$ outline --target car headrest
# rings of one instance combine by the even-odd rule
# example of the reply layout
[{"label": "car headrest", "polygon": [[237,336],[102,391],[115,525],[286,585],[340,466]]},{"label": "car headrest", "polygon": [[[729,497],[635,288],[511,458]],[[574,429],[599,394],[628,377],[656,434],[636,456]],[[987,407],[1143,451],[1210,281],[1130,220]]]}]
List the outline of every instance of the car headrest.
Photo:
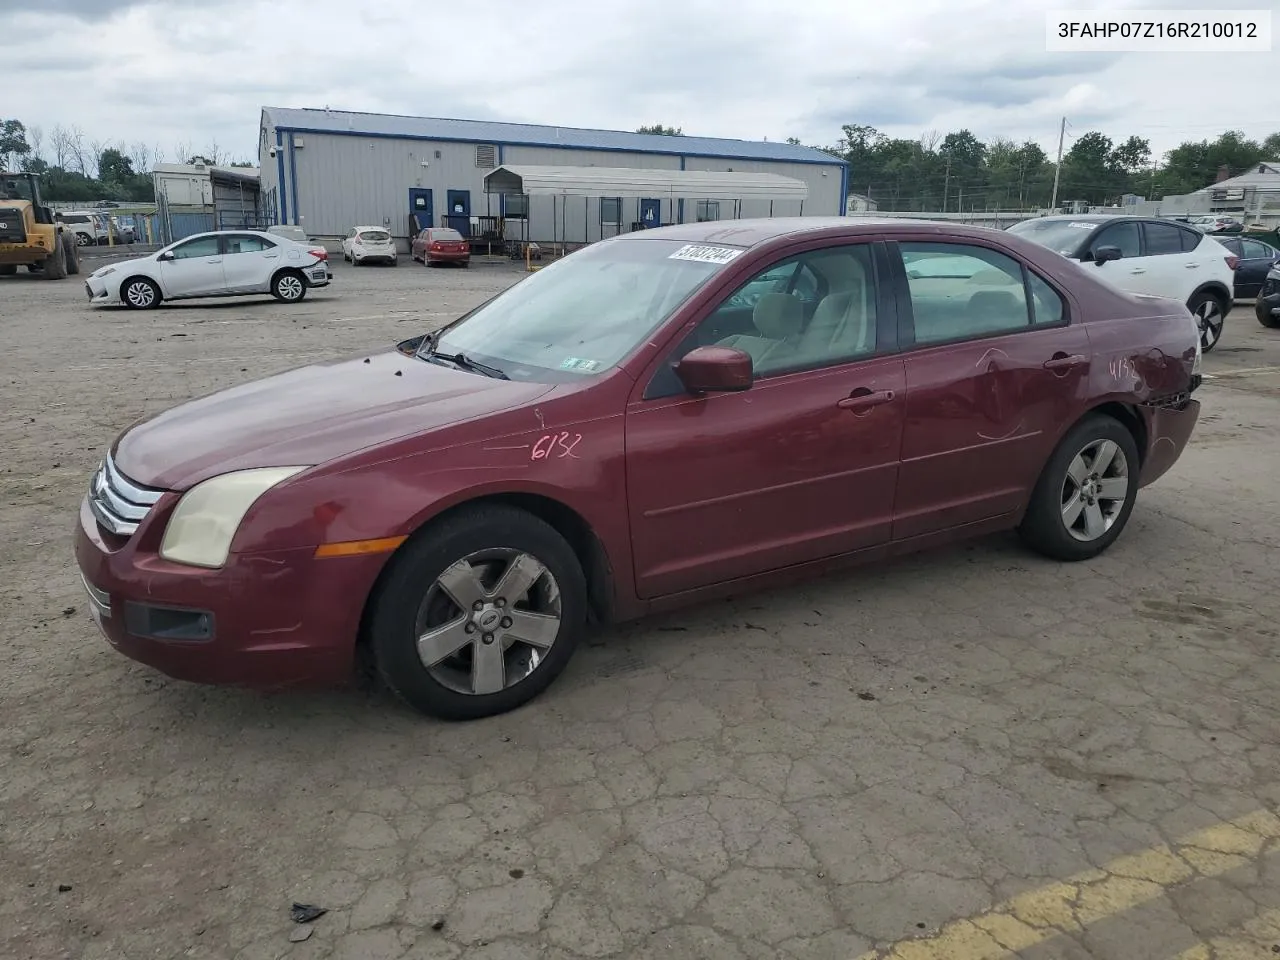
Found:
[{"label": "car headrest", "polygon": [[783,293],[766,293],[760,297],[755,306],[753,316],[753,323],[759,333],[766,338],[781,340],[798,335],[803,325],[803,313],[801,301],[792,295]]}]

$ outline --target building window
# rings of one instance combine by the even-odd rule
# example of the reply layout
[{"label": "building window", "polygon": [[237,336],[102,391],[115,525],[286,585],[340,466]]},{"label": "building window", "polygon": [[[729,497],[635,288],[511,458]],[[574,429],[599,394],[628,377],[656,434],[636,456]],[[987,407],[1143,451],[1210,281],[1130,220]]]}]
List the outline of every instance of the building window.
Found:
[{"label": "building window", "polygon": [[601,223],[609,225],[619,225],[622,221],[622,203],[621,198],[602,198],[600,202],[601,216]]},{"label": "building window", "polygon": [[710,201],[702,200],[697,202],[696,215],[697,222],[712,221],[716,221],[720,219],[720,206],[719,201]]},{"label": "building window", "polygon": [[528,219],[529,199],[527,195],[519,194],[506,194],[504,201],[504,216],[509,219]]},{"label": "building window", "polygon": [[476,148],[476,167],[484,169],[493,169],[496,165],[496,147],[493,145],[478,145]]}]

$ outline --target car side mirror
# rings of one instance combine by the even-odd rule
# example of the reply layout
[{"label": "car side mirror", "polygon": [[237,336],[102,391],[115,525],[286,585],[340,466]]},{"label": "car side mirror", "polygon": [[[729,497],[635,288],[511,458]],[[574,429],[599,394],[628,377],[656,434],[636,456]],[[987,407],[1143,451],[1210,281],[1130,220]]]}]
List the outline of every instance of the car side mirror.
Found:
[{"label": "car side mirror", "polygon": [[174,254],[170,251],[165,251],[157,256],[157,261],[172,261],[175,259]]},{"label": "car side mirror", "polygon": [[1096,265],[1101,265],[1109,261],[1118,260],[1122,258],[1122,252],[1119,247],[1113,246],[1101,246],[1094,250],[1093,255],[1093,260]]},{"label": "car side mirror", "polygon": [[748,390],[753,384],[753,365],[751,357],[747,353],[734,348],[715,346],[702,346],[694,349],[675,364],[675,372],[689,393],[736,392]]}]

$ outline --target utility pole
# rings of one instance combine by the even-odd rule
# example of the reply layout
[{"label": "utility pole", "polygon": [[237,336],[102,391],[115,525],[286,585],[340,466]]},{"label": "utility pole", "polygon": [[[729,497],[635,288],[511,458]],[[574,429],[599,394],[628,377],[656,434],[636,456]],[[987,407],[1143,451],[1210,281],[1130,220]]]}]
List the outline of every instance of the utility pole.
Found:
[{"label": "utility pole", "polygon": [[951,159],[948,155],[946,165],[946,169],[944,183],[944,195],[942,207],[942,213],[947,211],[949,192],[949,183],[951,164]]},{"label": "utility pole", "polygon": [[1061,121],[1054,180],[1050,208],[1056,211],[1064,141],[1065,135],[1066,117],[1064,116]]}]

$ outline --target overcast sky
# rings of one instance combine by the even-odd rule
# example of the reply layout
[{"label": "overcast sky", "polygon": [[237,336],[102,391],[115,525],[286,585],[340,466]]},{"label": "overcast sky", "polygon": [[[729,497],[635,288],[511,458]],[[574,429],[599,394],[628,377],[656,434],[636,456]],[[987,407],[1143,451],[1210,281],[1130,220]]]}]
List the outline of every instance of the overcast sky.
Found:
[{"label": "overcast sky", "polygon": [[[1148,138],[1156,152],[1233,127],[1259,138],[1280,129],[1280,98],[1274,92],[1280,54],[1073,54],[1045,52],[1044,11],[1049,9],[1202,8],[1222,5],[1220,0],[1116,0],[1106,3],[1031,0],[486,0],[482,3],[401,0],[0,0],[0,114],[49,131],[56,124],[80,126],[87,139],[157,144],[171,161],[179,143],[202,152],[212,140],[235,157],[253,159],[262,104],[626,129],[648,122],[681,126],[686,134],[773,140],[794,136],[813,144],[835,143],[842,123],[866,123],[897,137],[967,127],[984,141],[996,136],[1037,140],[1053,156],[1060,115],[1069,117],[1069,138],[1097,128],[1118,140],[1132,133]],[[1276,8],[1276,0],[1240,0],[1230,6]]]}]

